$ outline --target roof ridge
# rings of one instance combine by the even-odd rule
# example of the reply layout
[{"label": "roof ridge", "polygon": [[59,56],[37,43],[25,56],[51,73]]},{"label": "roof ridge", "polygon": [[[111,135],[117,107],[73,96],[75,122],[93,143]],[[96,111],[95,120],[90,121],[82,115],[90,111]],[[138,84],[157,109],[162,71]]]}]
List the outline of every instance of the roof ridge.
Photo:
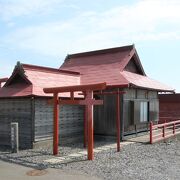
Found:
[{"label": "roof ridge", "polygon": [[60,73],[73,74],[78,75],[81,73],[78,72],[66,70],[64,70],[48,67],[35,65],[29,64],[21,64],[24,69],[39,70],[41,70],[45,72],[53,72]]},{"label": "roof ridge", "polygon": [[113,53],[117,52],[122,51],[132,50],[134,48],[134,44],[133,44],[131,45],[130,45],[118,47],[109,48],[97,50],[82,52],[79,53],[69,54],[66,56],[65,61],[70,58],[74,58],[86,56],[91,56],[100,54]]}]

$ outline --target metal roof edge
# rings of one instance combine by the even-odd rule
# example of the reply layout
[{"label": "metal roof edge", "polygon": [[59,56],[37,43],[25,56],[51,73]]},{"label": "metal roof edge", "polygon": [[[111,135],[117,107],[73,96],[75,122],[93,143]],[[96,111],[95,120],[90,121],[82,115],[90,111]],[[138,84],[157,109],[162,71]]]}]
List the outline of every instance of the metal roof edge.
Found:
[{"label": "metal roof edge", "polygon": [[53,72],[62,73],[69,74],[80,75],[80,73],[78,72],[67,70],[63,70],[59,68],[58,69],[49,67],[35,65],[29,64],[22,64],[23,68],[27,69],[36,70],[42,70],[46,72]]},{"label": "metal roof edge", "polygon": [[130,83],[130,87],[137,88],[145,89],[150,90],[155,90],[159,92],[175,92],[175,89],[169,90],[171,89],[167,90],[163,89],[151,88],[140,86],[138,86],[132,83]]}]

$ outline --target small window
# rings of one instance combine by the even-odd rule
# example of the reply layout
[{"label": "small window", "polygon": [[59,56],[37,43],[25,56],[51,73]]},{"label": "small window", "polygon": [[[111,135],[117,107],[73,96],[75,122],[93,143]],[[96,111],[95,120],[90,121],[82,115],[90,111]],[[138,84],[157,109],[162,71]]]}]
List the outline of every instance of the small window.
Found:
[{"label": "small window", "polygon": [[147,122],[148,120],[148,102],[140,102],[140,122]]}]

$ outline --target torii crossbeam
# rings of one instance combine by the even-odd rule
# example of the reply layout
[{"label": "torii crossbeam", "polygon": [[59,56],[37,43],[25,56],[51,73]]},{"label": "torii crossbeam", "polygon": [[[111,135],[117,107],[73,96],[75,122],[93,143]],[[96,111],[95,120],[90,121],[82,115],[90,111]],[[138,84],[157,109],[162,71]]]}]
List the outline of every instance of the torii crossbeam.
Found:
[{"label": "torii crossbeam", "polygon": [[[44,92],[52,94],[53,92],[54,99],[53,104],[54,102],[54,123],[53,142],[53,154],[56,155],[58,154],[58,149],[59,139],[58,134],[59,136],[59,104],[70,104],[85,105],[87,121],[86,129],[88,126],[88,131],[87,129],[88,135],[88,160],[93,160],[94,156],[93,149],[94,143],[93,124],[93,105],[99,105],[103,104],[103,100],[97,100],[93,99],[93,91],[103,90],[106,89],[106,83],[100,83],[98,84],[81,85],[73,86],[58,87],[48,88],[44,88]],[[59,100],[59,98],[58,94],[60,93],[64,93],[65,92],[70,92],[70,100]],[[74,92],[76,92],[77,91],[82,91],[85,96],[84,99],[80,100],[75,100],[74,97]]]}]

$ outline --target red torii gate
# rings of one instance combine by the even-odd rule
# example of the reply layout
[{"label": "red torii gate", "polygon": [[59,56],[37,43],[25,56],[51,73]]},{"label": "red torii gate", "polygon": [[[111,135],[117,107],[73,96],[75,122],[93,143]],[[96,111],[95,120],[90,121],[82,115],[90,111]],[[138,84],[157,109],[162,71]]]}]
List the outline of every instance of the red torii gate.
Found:
[{"label": "red torii gate", "polygon": [[[97,84],[83,85],[71,86],[59,87],[49,88],[45,88],[43,89],[45,93],[48,93],[52,94],[53,92],[54,100],[54,123],[53,142],[53,154],[56,155],[58,154],[58,150],[59,136],[58,138],[59,132],[59,121],[58,123],[59,115],[59,104],[74,104],[85,105],[86,112],[87,122],[86,121],[84,122],[88,124],[87,125],[85,125],[85,133],[87,132],[88,134],[88,160],[93,160],[94,156],[93,151],[94,140],[93,136],[93,105],[99,105],[103,104],[103,100],[97,100],[93,99],[93,91],[103,90],[106,89],[106,83],[101,83]],[[65,92],[70,92],[70,95],[71,99],[69,100],[59,100],[59,98],[58,93],[62,93]],[[85,96],[86,97],[82,100],[75,100],[74,97],[74,92],[76,92],[77,91],[82,91]],[[88,132],[86,129],[86,128],[88,128]]]}]

